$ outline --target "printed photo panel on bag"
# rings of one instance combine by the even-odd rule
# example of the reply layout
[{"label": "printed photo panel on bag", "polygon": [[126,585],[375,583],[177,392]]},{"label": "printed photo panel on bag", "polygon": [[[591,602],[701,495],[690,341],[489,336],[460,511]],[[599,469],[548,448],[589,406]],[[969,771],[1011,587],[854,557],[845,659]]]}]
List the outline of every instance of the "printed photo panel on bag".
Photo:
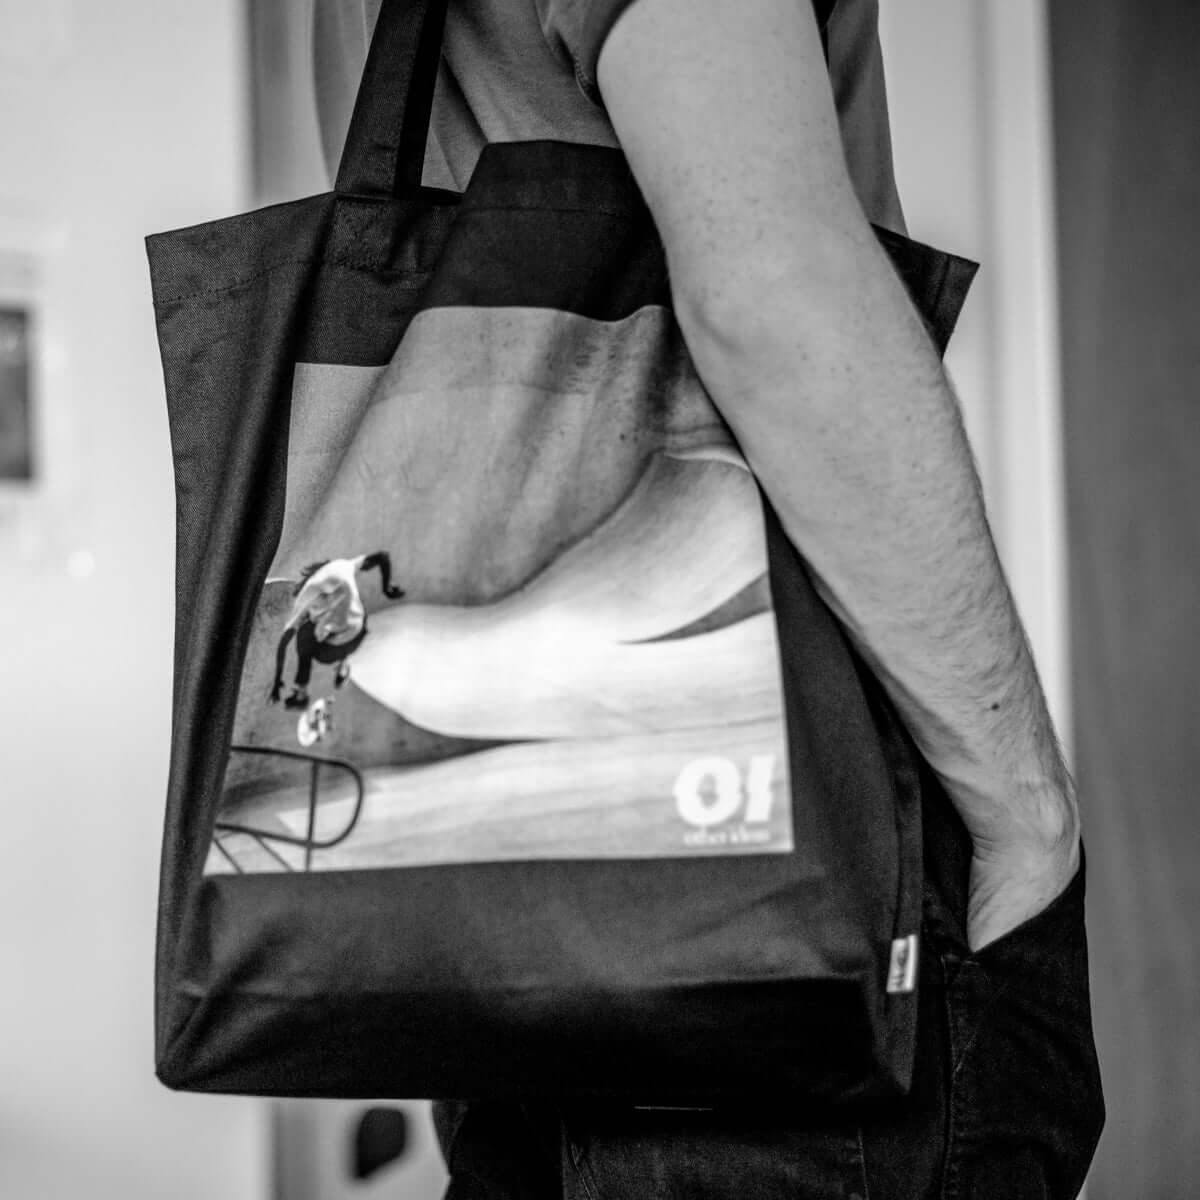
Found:
[{"label": "printed photo panel on bag", "polygon": [[789,852],[793,838],[779,653],[768,579],[764,520],[758,487],[698,378],[670,312],[651,304],[616,322],[546,308],[442,306],[421,312],[384,368],[297,363],[293,383],[284,526],[260,599],[242,676],[233,744],[206,873],[344,869],[529,859],[632,858]]}]

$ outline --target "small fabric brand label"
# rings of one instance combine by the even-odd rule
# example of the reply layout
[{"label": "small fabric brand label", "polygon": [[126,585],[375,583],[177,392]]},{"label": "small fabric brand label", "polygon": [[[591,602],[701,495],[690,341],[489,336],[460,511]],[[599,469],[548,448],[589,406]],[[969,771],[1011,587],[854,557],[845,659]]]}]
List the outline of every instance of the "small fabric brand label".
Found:
[{"label": "small fabric brand label", "polygon": [[894,939],[892,944],[886,991],[890,994],[909,994],[915,989],[918,954],[918,941],[916,933],[903,938]]}]

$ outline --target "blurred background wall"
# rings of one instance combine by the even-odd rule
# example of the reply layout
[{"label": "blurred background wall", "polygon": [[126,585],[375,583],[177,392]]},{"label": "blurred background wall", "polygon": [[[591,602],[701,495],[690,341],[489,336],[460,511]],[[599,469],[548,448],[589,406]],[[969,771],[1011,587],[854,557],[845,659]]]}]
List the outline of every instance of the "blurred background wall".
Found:
[{"label": "blurred background wall", "polygon": [[[168,438],[142,239],[147,233],[231,214],[252,205],[246,0],[110,0],[102,6],[61,0],[0,0],[0,307],[8,291],[32,310],[42,353],[36,371],[43,478],[35,489],[0,485],[0,615],[5,631],[0,732],[0,1197],[245,1198],[333,1196],[351,1111],[171,1094],[152,1077],[151,972],[157,862],[169,731],[174,503]],[[1092,1198],[1189,1196],[1200,1146],[1197,941],[1185,922],[1196,914],[1200,824],[1192,814],[1198,662],[1188,617],[1197,588],[1196,406],[1200,186],[1197,10],[1180,0],[1058,0],[1050,22],[1042,0],[881,0],[899,183],[912,236],[983,262],[948,359],[983,476],[990,516],[1087,809],[1095,1007],[1111,1117],[1089,1190]],[[417,1200],[437,1193],[428,1174],[376,1194]]]},{"label": "blurred background wall", "polygon": [[1094,1010],[1109,1107],[1108,1125],[1093,1169],[1092,1200],[1180,1200],[1200,1194],[1200,812],[1196,797],[1200,762],[1200,640],[1196,627],[1200,567],[1200,6],[1189,0],[1056,0],[1050,5],[1063,373],[1063,423],[1067,489],[1076,773],[1087,821],[1089,922]]},{"label": "blurred background wall", "polygon": [[0,0],[0,247],[11,273],[28,267],[43,354],[38,440],[45,476],[32,495],[0,494],[0,613],[4,686],[0,694],[0,1195],[7,1200],[47,1200],[87,1195],[95,1200],[254,1200],[265,1195],[268,1170],[267,1119],[260,1101],[172,1095],[154,1080],[151,1043],[154,904],[169,733],[173,618],[173,486],[162,387],[142,239],[146,233],[234,212],[244,199],[245,159],[241,0],[107,0],[101,3]]}]

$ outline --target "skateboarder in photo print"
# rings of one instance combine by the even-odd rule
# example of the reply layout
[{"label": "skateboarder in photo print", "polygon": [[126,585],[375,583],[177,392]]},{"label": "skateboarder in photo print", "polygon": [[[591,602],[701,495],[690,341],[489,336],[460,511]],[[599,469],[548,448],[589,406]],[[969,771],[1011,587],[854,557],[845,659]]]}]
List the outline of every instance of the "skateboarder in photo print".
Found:
[{"label": "skateboarder in photo print", "polygon": [[283,703],[288,709],[306,709],[310,702],[308,690],[314,662],[335,666],[334,687],[341,688],[350,676],[349,656],[362,644],[368,631],[365,611],[357,581],[357,573],[379,569],[383,595],[390,599],[399,599],[405,592],[391,583],[391,562],[388,553],[380,551],[367,555],[316,562],[301,569],[301,579],[295,586],[295,600],[278,644],[275,676],[269,698],[273,704],[279,701],[284,679],[284,669],[289,644],[295,639],[297,663],[293,689]]}]

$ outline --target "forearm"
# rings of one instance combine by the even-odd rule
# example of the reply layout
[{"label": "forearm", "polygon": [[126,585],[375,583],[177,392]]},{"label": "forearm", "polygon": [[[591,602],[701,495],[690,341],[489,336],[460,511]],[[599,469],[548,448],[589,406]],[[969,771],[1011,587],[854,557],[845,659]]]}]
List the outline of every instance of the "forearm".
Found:
[{"label": "forearm", "polygon": [[702,378],[731,426],[790,537],[810,566],[815,585],[890,695],[920,749],[941,779],[977,841],[1010,837],[1073,841],[1077,822],[1073,788],[1064,766],[1032,657],[988,527],[980,486],[958,407],[940,361],[902,286],[878,246],[853,230],[822,237],[820,255],[789,271],[777,266],[775,284],[752,305],[726,305],[701,317],[680,306],[680,322]]}]

